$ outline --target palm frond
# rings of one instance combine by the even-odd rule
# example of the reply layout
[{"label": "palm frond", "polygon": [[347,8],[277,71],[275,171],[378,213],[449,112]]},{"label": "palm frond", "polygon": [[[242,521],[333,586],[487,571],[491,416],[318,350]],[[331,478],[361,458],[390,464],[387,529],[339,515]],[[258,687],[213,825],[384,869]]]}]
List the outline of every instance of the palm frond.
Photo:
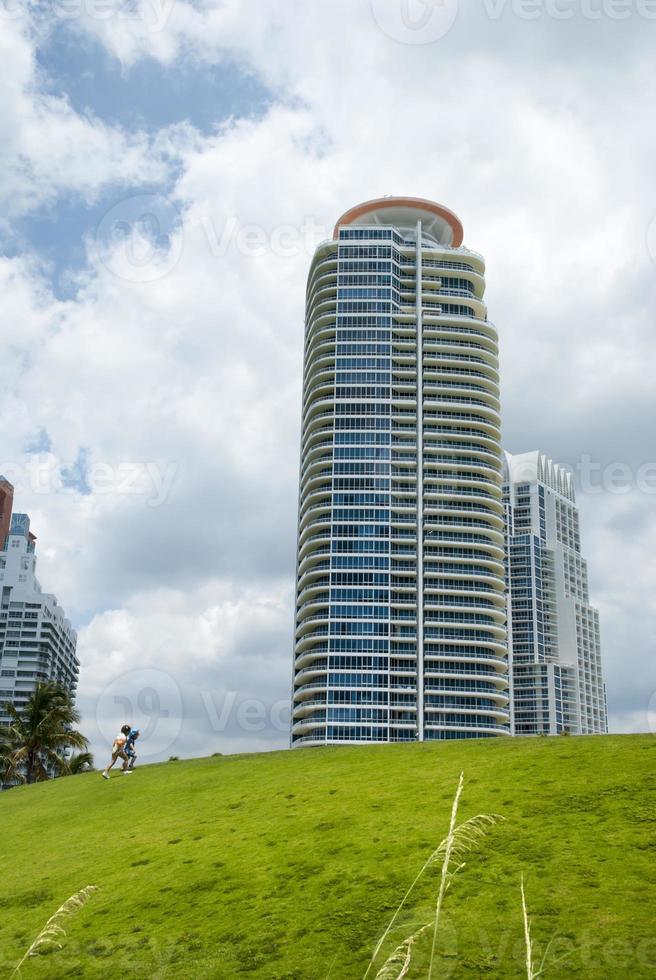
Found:
[{"label": "palm frond", "polygon": [[82,908],[93,894],[99,890],[97,886],[90,885],[83,888],[71,897],[51,916],[15,968],[9,980],[20,975],[21,969],[27,959],[49,949],[62,949],[62,944],[58,941],[65,937],[66,933],[63,923]]},{"label": "palm frond", "polygon": [[14,705],[7,706],[10,722],[3,732],[2,742],[3,746],[2,757],[9,760],[11,769],[20,778],[30,783],[47,779],[53,772],[58,775],[68,771],[64,756],[68,748],[84,751],[89,746],[85,736],[73,728],[80,717],[72,702],[70,693],[54,681],[38,682],[25,705],[19,712]]},{"label": "palm frond", "polygon": [[94,758],[91,752],[86,751],[74,754],[67,760],[66,767],[68,773],[73,775],[93,770],[94,768]]}]

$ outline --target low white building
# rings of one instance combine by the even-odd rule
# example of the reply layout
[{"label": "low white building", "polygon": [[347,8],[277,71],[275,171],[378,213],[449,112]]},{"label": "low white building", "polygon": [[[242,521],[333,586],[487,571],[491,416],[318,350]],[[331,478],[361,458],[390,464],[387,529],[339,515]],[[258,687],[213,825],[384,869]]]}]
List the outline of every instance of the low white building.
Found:
[{"label": "low white building", "polygon": [[[5,511],[3,523],[8,530],[0,544],[0,723],[6,723],[8,718],[3,706],[9,700],[19,709],[23,707],[38,682],[42,680],[56,680],[75,697],[79,668],[76,652],[77,636],[54,595],[43,592],[36,576],[35,536],[31,533],[29,517],[25,514],[8,515]],[[6,490],[3,503],[7,506]]]},{"label": "low white building", "polygon": [[509,652],[511,664],[513,734],[590,734],[607,732],[607,709],[602,675],[598,613],[589,603],[586,561],[581,557],[579,521],[571,475],[538,451],[514,456],[507,453],[504,487],[508,597]]}]

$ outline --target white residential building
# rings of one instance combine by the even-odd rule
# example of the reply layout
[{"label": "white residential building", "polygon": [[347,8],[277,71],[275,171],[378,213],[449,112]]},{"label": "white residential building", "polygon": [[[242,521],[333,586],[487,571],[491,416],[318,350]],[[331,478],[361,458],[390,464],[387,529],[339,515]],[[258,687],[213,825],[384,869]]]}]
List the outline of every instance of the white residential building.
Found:
[{"label": "white residential building", "polygon": [[504,564],[504,539],[497,330],[487,317],[483,256],[462,246],[463,228],[457,217],[443,206],[421,199],[388,197],[353,207],[338,220],[332,238],[317,246],[307,285],[294,660],[292,745],[508,736],[510,727]]},{"label": "white residential building", "polygon": [[587,566],[581,555],[578,511],[570,474],[538,451],[519,455],[506,454],[504,497],[506,510],[509,641],[512,667],[512,704],[514,734],[603,733],[607,731],[607,712],[601,664],[598,612],[589,605]]},{"label": "white residential building", "polygon": [[0,478],[0,532],[4,540],[0,543],[0,725],[9,720],[2,706],[9,700],[19,709],[23,707],[39,680],[54,680],[62,684],[74,698],[80,664],[76,656],[76,635],[54,595],[43,592],[36,578],[35,538],[30,529],[30,521],[26,514],[7,514],[7,508],[11,508],[11,486]]}]

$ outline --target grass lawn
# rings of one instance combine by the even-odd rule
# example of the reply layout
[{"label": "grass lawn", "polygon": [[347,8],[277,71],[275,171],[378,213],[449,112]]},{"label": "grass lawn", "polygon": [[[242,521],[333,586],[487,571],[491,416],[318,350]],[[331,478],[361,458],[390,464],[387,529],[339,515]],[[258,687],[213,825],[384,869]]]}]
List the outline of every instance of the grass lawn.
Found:
[{"label": "grass lawn", "polygon": [[[330,748],[174,762],[140,768],[128,780],[118,773],[107,783],[95,772],[0,794],[0,977],[6,977],[47,919],[64,900],[86,884],[102,889],[69,922],[62,950],[27,961],[23,980],[80,977],[126,980],[251,977],[257,980],[360,980],[371,951],[412,879],[446,831],[459,773],[466,772],[460,819],[491,811],[505,818],[472,854],[447,895],[437,978],[526,977],[519,882],[523,870],[538,955],[553,938],[544,978],[656,978],[656,738],[646,735],[579,738],[485,740],[433,744]],[[430,917],[439,868],[424,881],[385,946],[386,953]],[[425,977],[430,933],[417,944],[415,965],[407,977]]]}]

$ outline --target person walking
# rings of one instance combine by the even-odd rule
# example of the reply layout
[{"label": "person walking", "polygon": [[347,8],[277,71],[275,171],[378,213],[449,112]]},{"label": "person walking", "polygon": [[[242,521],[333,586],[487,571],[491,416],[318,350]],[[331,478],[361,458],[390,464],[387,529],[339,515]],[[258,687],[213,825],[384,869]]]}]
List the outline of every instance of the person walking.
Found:
[{"label": "person walking", "polygon": [[129,759],[128,768],[131,772],[134,769],[137,757],[135,747],[135,743],[140,734],[140,730],[135,728],[131,728],[127,737],[125,748],[125,752]]},{"label": "person walking", "polygon": [[112,754],[110,763],[102,773],[103,779],[110,779],[109,772],[113,767],[119,758],[123,759],[122,774],[128,774],[132,772],[129,766],[129,759],[125,751],[125,748],[131,729],[130,725],[124,725],[114,740],[112,747]]}]

